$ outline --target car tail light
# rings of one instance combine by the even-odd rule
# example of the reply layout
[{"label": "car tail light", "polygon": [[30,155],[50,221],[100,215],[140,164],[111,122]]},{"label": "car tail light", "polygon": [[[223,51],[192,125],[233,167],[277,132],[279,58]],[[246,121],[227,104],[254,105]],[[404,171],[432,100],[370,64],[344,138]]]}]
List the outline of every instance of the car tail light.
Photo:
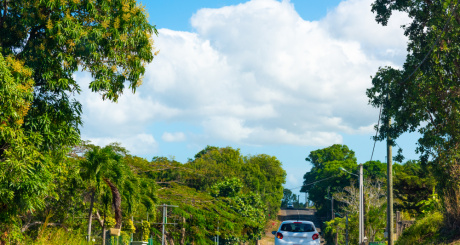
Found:
[{"label": "car tail light", "polygon": [[314,233],[316,234],[313,234],[312,239],[315,240],[319,238],[319,237],[318,233]]},{"label": "car tail light", "polygon": [[276,234],[277,239],[278,238],[279,239],[283,239],[283,234],[279,232]]}]

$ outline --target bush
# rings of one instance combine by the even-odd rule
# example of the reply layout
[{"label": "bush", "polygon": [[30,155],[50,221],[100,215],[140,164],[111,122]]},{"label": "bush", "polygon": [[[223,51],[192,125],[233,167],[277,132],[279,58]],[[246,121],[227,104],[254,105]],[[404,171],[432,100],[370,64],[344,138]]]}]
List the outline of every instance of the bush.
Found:
[{"label": "bush", "polygon": [[54,245],[69,244],[78,245],[82,244],[87,244],[84,235],[83,235],[76,231],[66,231],[65,229],[61,228],[46,228],[40,235],[32,244],[37,245]]},{"label": "bush", "polygon": [[438,239],[439,241],[439,231],[443,224],[443,215],[439,212],[434,212],[418,220],[411,226],[405,230],[402,235],[398,240],[396,244],[399,245],[407,245],[420,244],[418,245],[427,244],[439,244]]}]

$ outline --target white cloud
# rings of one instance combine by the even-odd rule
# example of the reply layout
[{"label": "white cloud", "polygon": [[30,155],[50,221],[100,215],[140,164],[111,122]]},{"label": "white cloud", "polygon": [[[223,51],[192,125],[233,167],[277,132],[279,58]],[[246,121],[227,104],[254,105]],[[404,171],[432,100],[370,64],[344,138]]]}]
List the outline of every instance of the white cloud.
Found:
[{"label": "white cloud", "polygon": [[[359,42],[367,54],[375,56],[379,58],[388,59],[399,63],[403,62],[406,54],[406,46],[407,38],[402,33],[401,25],[409,23],[410,20],[406,14],[401,12],[393,12],[388,24],[385,28],[375,22],[375,15],[371,10],[371,3],[375,1],[363,0],[349,0],[342,2],[322,20],[320,22],[333,36],[342,40],[350,40]],[[354,14],[349,14],[351,12]]]},{"label": "white cloud", "polygon": [[167,142],[178,142],[185,141],[186,139],[186,137],[184,133],[182,132],[173,132],[175,133],[164,132],[162,136],[162,139]]},{"label": "white cloud", "polygon": [[323,146],[342,142],[342,134],[369,133],[379,113],[368,105],[365,89],[371,86],[370,76],[374,74],[379,66],[399,64],[405,53],[405,39],[399,26],[407,21],[407,17],[400,15],[387,27],[381,27],[376,23],[369,7],[372,0],[349,0],[343,2],[320,21],[310,22],[302,19],[289,1],[253,0],[246,3],[217,9],[202,9],[193,15],[191,21],[195,33],[160,29],[160,36],[154,40],[161,53],[148,67],[144,82],[135,95],[125,93],[116,105],[93,97],[82,94],[86,121],[85,132],[102,138],[111,135],[141,134],[155,123],[166,121],[194,125],[202,128],[199,137],[186,138],[184,133],[163,133],[162,140],[171,142],[198,139],[210,141],[219,140],[255,145],[280,144]]},{"label": "white cloud", "polygon": [[144,155],[154,153],[158,151],[158,144],[152,135],[141,133],[143,134],[131,135],[126,135],[115,137],[94,137],[83,135],[84,140],[90,140],[93,144],[101,146],[105,146],[111,143],[118,142],[122,143],[122,146],[129,150],[131,154],[138,155]]},{"label": "white cloud", "polygon": [[[302,176],[299,175],[301,174],[287,174],[287,181],[286,186],[288,186],[290,188],[294,188],[302,185],[302,182],[299,180],[302,180]],[[299,189],[295,189],[296,191]]]}]

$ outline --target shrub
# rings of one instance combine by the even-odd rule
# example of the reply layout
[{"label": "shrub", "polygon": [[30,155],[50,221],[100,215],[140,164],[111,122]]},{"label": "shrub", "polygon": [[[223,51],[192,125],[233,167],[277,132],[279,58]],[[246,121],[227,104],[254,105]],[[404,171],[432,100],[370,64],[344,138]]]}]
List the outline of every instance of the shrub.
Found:
[{"label": "shrub", "polygon": [[407,245],[420,244],[418,245],[427,244],[437,244],[436,242],[439,238],[439,231],[442,226],[443,222],[443,215],[439,212],[434,212],[418,220],[411,226],[405,230],[402,235],[398,240],[396,244],[399,245]]},{"label": "shrub", "polygon": [[141,223],[142,229],[142,241],[148,241],[150,234],[150,223],[147,221],[142,221],[142,225]]},{"label": "shrub", "polygon": [[38,239],[31,244],[38,245],[54,245],[69,244],[78,245],[83,244],[87,244],[84,235],[81,234],[77,231],[73,231],[71,232],[66,230],[62,228],[46,228],[41,234],[41,236],[37,238]]}]

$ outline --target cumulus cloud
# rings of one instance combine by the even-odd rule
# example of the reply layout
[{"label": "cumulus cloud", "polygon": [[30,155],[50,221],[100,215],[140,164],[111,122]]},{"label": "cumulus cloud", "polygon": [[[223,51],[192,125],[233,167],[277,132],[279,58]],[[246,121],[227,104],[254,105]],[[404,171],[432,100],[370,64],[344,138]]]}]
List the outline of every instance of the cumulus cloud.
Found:
[{"label": "cumulus cloud", "polygon": [[184,133],[182,132],[173,132],[175,133],[164,132],[162,136],[162,139],[167,142],[178,142],[185,141],[186,139],[186,137]]},{"label": "cumulus cloud", "polygon": [[[197,125],[202,129],[201,136],[192,139],[221,140],[253,145],[286,144],[313,146],[323,146],[342,142],[342,133],[357,134],[371,132],[379,112],[368,106],[365,91],[371,84],[370,76],[376,72],[379,66],[400,64],[405,54],[406,39],[398,25],[407,23],[409,18],[398,14],[396,20],[385,27],[378,26],[370,9],[371,0],[346,0],[319,21],[305,21],[298,15],[293,4],[288,1],[264,0],[253,0],[242,4],[215,9],[201,9],[190,19],[195,32],[184,32],[165,29],[160,29],[159,37],[155,38],[156,46],[161,50],[160,54],[147,68],[144,83],[134,95],[126,93],[117,104],[105,102],[93,96],[82,95],[86,120],[85,131],[94,138],[103,138],[114,133],[118,135],[141,134],[157,122],[174,122]],[[183,133],[162,132],[162,140],[169,142],[188,140]],[[130,137],[124,136],[124,140],[129,141]],[[152,136],[152,145],[156,144]]]},{"label": "cumulus cloud", "polygon": [[[377,24],[374,20],[375,16],[371,9],[371,3],[374,1],[352,0],[342,2],[322,20],[320,22],[333,37],[343,40],[349,40],[359,42],[362,47],[368,56],[375,56],[380,59],[388,59],[401,65],[405,58],[407,38],[402,34],[401,25],[409,23],[410,20],[406,14],[401,12],[394,12],[387,26],[383,27]],[[347,14],[353,11],[353,15]]]}]

